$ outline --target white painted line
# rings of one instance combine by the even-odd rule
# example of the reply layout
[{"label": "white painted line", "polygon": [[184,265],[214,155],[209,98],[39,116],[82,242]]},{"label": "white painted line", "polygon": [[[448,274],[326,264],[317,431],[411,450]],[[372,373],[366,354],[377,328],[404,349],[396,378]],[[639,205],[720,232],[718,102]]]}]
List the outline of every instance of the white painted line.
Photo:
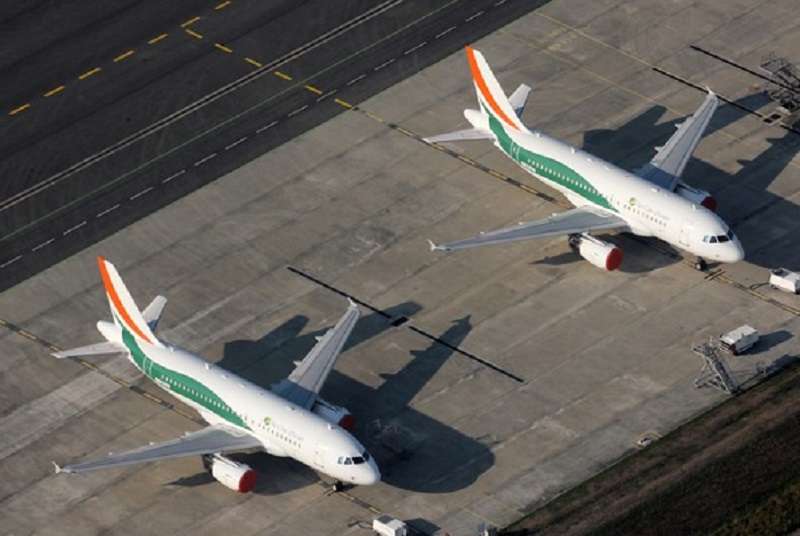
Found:
[{"label": "white painted line", "polygon": [[225,150],[229,150],[237,146],[247,140],[249,138],[246,136],[230,144],[225,147]]},{"label": "white painted line", "polygon": [[316,102],[319,102],[337,93],[338,89],[334,89],[320,96],[316,99]]},{"label": "white painted line", "polygon": [[278,124],[278,120],[276,120],[256,130],[256,133],[260,133]]},{"label": "white painted line", "polygon": [[427,44],[427,41],[423,41],[423,42],[407,50],[402,54],[404,55],[408,55],[421,48]]},{"label": "white painted line", "polygon": [[151,187],[146,188],[130,197],[129,200],[134,200],[143,195],[144,195],[154,189],[155,188],[151,186]]},{"label": "white painted line", "polygon": [[441,32],[435,36],[435,39],[438,39],[446,35],[456,29],[456,26],[451,26],[451,27]]},{"label": "white painted line", "polygon": [[374,68],[374,71],[377,71],[387,66],[396,61],[396,58],[391,58],[391,59]]},{"label": "white painted line", "polygon": [[54,237],[40,244],[33,248],[32,249],[31,251],[34,252],[44,247],[55,241]]},{"label": "white painted line", "polygon": [[19,255],[14,258],[2,264],[0,264],[0,268],[4,268],[11,264],[12,264],[22,258],[22,255]]},{"label": "white painted line", "polygon": [[85,220],[69,228],[62,233],[65,236],[74,231],[80,228],[86,224],[88,222]]},{"label": "white painted line", "polygon": [[186,172],[186,169],[183,169],[166,178],[161,181],[163,183],[161,184],[166,183],[182,175]]},{"label": "white painted line", "polygon": [[465,19],[465,22],[469,22],[479,17],[484,14],[484,11],[480,11],[476,13]]},{"label": "white painted line", "polygon": [[197,161],[193,164],[196,168],[197,167],[216,157],[218,153],[213,153]]},{"label": "white painted line", "polygon": [[120,207],[120,204],[115,204],[115,205],[98,213],[96,216],[98,218],[102,217],[107,214],[115,210]]},{"label": "white painted line", "polygon": [[310,106],[307,105],[305,105],[301,107],[295,110],[294,110],[287,115],[287,117],[292,117],[300,113],[305,110]]},{"label": "white painted line", "polygon": [[505,3],[508,0],[500,0],[494,4],[495,7],[499,6]]},{"label": "white painted line", "polygon": [[361,75],[353,79],[346,83],[347,86],[350,86],[358,82],[366,77],[366,74],[361,74]]}]

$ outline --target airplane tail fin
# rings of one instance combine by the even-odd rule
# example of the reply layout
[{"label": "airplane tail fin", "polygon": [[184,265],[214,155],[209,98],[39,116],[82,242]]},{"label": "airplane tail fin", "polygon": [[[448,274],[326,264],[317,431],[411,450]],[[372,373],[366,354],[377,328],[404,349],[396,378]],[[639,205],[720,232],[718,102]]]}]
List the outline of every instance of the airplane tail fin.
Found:
[{"label": "airplane tail fin", "polygon": [[[109,262],[102,257],[98,257],[98,266],[114,320],[116,324],[140,341],[157,346],[163,346],[155,336],[148,322],[134,301],[113,264]],[[162,307],[163,303],[155,306],[159,315]],[[151,311],[150,306],[147,311]]]},{"label": "airplane tail fin", "polygon": [[466,53],[478,101],[482,112],[489,117],[489,125],[497,124],[501,129],[522,132],[528,131],[520,119],[519,114],[524,106],[525,101],[530,90],[529,86],[521,85],[512,96],[517,106],[506,96],[495,76],[482,54],[474,48],[467,46]]}]

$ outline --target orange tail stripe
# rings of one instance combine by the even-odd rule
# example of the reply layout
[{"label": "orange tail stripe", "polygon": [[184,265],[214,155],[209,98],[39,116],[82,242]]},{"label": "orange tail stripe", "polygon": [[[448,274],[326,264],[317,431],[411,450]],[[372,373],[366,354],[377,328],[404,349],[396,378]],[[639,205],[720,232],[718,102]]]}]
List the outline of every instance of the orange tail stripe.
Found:
[{"label": "orange tail stripe", "polygon": [[518,130],[518,127],[514,123],[503,111],[499,106],[490,92],[485,82],[478,66],[477,61],[474,55],[474,51],[472,47],[467,46],[466,48],[467,56],[472,76],[482,95],[494,112],[506,123],[513,128]]},{"label": "orange tail stripe", "polygon": [[126,310],[123,306],[114,288],[110,277],[105,266],[105,260],[102,256],[98,256],[97,260],[101,276],[106,292],[125,323],[129,326],[131,330],[137,334],[142,339],[152,344],[152,342],[139,328],[132,320]]}]

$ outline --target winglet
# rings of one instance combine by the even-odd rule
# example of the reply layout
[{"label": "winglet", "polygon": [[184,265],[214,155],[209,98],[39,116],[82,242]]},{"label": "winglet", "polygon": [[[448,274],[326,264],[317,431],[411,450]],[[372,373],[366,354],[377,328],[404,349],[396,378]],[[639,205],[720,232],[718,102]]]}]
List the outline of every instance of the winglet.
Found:
[{"label": "winglet", "polygon": [[50,462],[53,464],[55,470],[55,474],[58,474],[62,472],[62,468],[54,461]]},{"label": "winglet", "polygon": [[430,248],[430,251],[450,251],[448,250],[450,249],[445,246],[439,245],[433,242],[432,240],[428,239],[428,243]]},{"label": "winglet", "polygon": [[348,296],[347,298],[349,303],[349,307],[352,308],[358,308],[358,304],[350,297]]}]

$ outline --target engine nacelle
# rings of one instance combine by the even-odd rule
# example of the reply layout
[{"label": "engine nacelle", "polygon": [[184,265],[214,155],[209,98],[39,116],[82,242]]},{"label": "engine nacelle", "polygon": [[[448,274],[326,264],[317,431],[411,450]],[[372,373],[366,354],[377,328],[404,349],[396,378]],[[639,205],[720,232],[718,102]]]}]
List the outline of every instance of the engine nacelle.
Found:
[{"label": "engine nacelle", "polygon": [[319,397],[312,408],[312,412],[321,417],[328,422],[339,426],[346,430],[351,431],[355,428],[355,419],[351,413],[345,408],[331,404]]},{"label": "engine nacelle", "polygon": [[586,234],[580,235],[572,235],[570,238],[570,245],[586,260],[596,267],[609,271],[616,270],[621,264],[623,257],[623,253],[621,249],[612,244],[605,242]]},{"label": "engine nacelle", "polygon": [[693,203],[701,205],[715,213],[717,207],[717,203],[713,196],[708,192],[694,188],[682,182],[679,182],[676,188],[675,193],[688,200]]},{"label": "engine nacelle", "polygon": [[252,491],[255,486],[257,478],[257,473],[249,466],[243,463],[238,462],[219,454],[203,456],[203,463],[206,468],[216,480],[228,488],[241,493],[246,493]]}]

